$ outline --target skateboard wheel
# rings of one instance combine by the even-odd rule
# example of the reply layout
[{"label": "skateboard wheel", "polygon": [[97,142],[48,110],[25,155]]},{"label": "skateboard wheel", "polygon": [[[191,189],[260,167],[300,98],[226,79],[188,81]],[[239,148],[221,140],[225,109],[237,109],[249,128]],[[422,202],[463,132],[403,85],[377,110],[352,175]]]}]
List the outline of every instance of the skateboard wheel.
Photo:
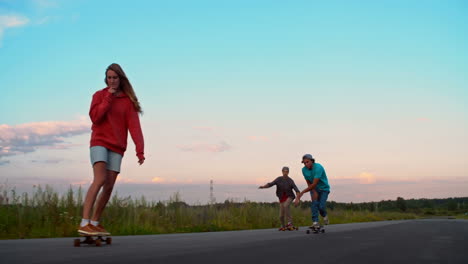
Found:
[{"label": "skateboard wheel", "polygon": [[80,247],[80,243],[81,245],[80,240],[80,239],[74,239],[74,247]]},{"label": "skateboard wheel", "polygon": [[309,234],[310,234],[310,230],[307,230],[306,233]]},{"label": "skateboard wheel", "polygon": [[99,247],[101,246],[101,239],[97,239],[95,240],[95,244],[98,248]]},{"label": "skateboard wheel", "polygon": [[325,230],[323,229],[320,231],[323,233],[325,233]]},{"label": "skateboard wheel", "polygon": [[105,243],[109,245],[112,244],[112,238],[108,237],[109,238],[106,238],[105,242],[107,242]]}]

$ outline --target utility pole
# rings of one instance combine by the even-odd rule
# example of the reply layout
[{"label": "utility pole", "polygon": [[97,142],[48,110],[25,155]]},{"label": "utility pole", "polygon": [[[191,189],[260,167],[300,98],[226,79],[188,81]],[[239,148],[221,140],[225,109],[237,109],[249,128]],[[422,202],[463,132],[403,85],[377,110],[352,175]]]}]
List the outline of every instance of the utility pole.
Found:
[{"label": "utility pole", "polygon": [[210,180],[210,198],[209,202],[210,204],[214,204],[216,201],[216,200],[213,193],[213,180]]}]

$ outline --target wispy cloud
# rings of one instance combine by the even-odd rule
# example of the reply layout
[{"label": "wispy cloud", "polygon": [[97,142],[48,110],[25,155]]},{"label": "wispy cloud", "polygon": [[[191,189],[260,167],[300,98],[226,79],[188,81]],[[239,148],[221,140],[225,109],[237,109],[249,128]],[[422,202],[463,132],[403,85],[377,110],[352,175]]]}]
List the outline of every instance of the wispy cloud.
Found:
[{"label": "wispy cloud", "polygon": [[50,146],[47,147],[47,149],[53,149],[58,150],[69,149],[75,147],[80,147],[84,145],[85,144],[72,144],[66,143],[64,144],[57,144]]},{"label": "wispy cloud", "polygon": [[130,177],[120,177],[120,175],[117,179],[117,182],[125,184],[141,184],[145,185],[158,184],[164,184],[168,185],[173,184],[194,184],[192,183],[200,184],[200,182],[195,182],[191,179],[179,179],[171,177],[154,177],[150,180],[145,180],[137,179]]},{"label": "wispy cloud", "polygon": [[29,21],[29,19],[23,16],[15,15],[0,15],[0,27],[5,28],[15,27],[22,26],[28,23]]},{"label": "wispy cloud", "polygon": [[358,176],[359,182],[359,183],[364,184],[372,184],[376,183],[376,179],[374,175],[374,174],[367,172],[363,172]]},{"label": "wispy cloud", "polygon": [[118,177],[117,180],[117,182],[122,183],[137,183],[139,182],[131,178],[125,177]]},{"label": "wispy cloud", "polygon": [[375,175],[375,174],[368,172],[365,171],[355,175],[344,177],[337,177],[333,178],[333,182],[334,181],[341,184],[365,184],[365,185],[369,184],[373,184],[377,183],[377,179]]},{"label": "wispy cloud", "polygon": [[468,178],[460,176],[434,177],[403,177],[399,176],[391,177],[385,177],[379,176],[374,173],[364,171],[358,174],[352,176],[342,177],[337,177],[329,178],[333,185],[339,185],[343,186],[352,185],[371,185],[388,186],[409,185],[413,186],[415,185],[419,185],[425,182],[440,183],[447,183],[466,182]]},{"label": "wispy cloud", "polygon": [[216,144],[204,143],[194,143],[186,145],[178,145],[177,148],[182,151],[193,152],[213,152],[211,153],[224,152],[229,150],[232,148],[229,144],[224,141],[220,142]]},{"label": "wispy cloud", "polygon": [[59,121],[41,122],[29,123],[12,126],[5,124],[0,125],[0,158],[8,156],[12,156],[25,153],[33,152],[39,147],[67,149],[75,145],[69,144],[67,145],[64,141],[65,138],[89,132],[90,130],[90,123],[84,118],[80,119],[75,121]]},{"label": "wispy cloud", "polygon": [[2,36],[3,38],[3,33],[6,29],[10,28],[23,26],[29,23],[29,19],[23,16],[17,15],[0,15],[0,45],[1,47]]},{"label": "wispy cloud", "polygon": [[49,159],[47,160],[31,160],[32,163],[36,163],[49,164],[57,164],[66,160],[62,159]]},{"label": "wispy cloud", "polygon": [[161,183],[165,182],[165,179],[160,177],[155,177],[150,181],[153,183]]},{"label": "wispy cloud", "polygon": [[50,20],[51,22],[52,17],[50,16],[46,16],[36,21],[36,24],[41,25],[48,23]]}]

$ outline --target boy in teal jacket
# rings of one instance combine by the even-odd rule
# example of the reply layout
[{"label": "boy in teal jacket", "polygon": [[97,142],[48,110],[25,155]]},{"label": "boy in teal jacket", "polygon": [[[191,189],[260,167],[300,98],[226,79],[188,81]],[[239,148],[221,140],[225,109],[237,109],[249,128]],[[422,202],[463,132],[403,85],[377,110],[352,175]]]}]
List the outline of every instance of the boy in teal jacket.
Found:
[{"label": "boy in teal jacket", "polygon": [[300,202],[300,198],[307,192],[311,192],[312,203],[311,207],[312,215],[313,227],[319,226],[319,212],[323,219],[325,224],[329,224],[329,221],[326,209],[326,202],[328,198],[330,191],[330,185],[329,185],[326,173],[322,165],[318,163],[315,163],[315,159],[313,158],[311,154],[305,154],[302,158],[302,162],[304,166],[302,169],[302,173],[307,183],[308,187],[299,193],[294,203],[296,205]]}]

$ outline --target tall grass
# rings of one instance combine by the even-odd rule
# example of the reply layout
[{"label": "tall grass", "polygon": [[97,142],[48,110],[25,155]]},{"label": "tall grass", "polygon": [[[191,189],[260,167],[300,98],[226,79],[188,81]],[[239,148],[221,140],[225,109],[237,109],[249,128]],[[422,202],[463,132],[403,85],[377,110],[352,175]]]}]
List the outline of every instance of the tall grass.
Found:
[{"label": "tall grass", "polygon": [[[161,202],[147,201],[144,197],[138,198],[113,196],[108,204],[101,220],[104,226],[115,235],[130,235],[187,232],[197,232],[270,228],[279,227],[279,205],[275,203],[259,203],[247,201],[240,203],[229,201],[220,204],[189,206],[180,199],[179,193],[175,193],[168,201]],[[49,186],[43,188],[39,186],[35,187],[31,195],[27,193],[17,194],[14,188],[10,189],[0,185],[0,239],[34,238],[51,237],[63,237],[76,236],[76,230],[81,218],[83,194],[81,187],[75,190],[71,188],[64,194],[60,195]],[[419,217],[411,213],[358,211],[342,210],[329,210],[329,217],[333,223],[342,223],[372,221],[395,219],[411,219]],[[302,226],[311,224],[311,213],[309,207],[305,205],[301,207],[291,207],[295,225]]]}]

